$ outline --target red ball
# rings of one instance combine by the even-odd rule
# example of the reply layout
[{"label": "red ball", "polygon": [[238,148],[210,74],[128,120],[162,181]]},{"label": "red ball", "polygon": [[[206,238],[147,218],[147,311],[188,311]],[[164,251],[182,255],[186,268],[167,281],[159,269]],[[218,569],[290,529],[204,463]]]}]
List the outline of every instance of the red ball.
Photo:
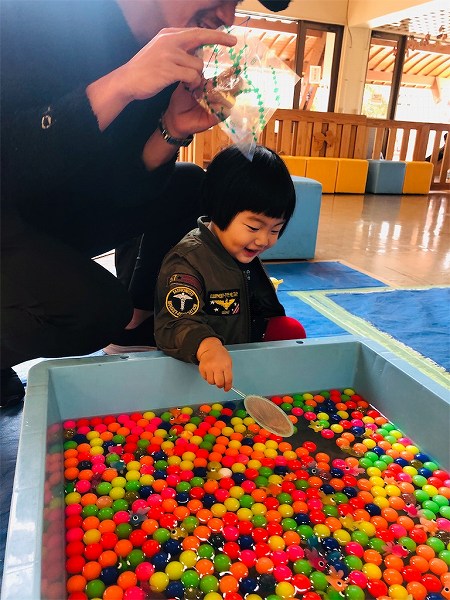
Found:
[{"label": "red ball", "polygon": [[104,550],[104,549],[101,543],[93,543],[88,545],[87,545],[84,551],[84,555],[88,561],[96,561],[100,555],[101,555]]},{"label": "red ball", "polygon": [[72,575],[81,573],[86,561],[84,557],[80,555],[75,555],[68,558],[66,562],[66,570],[68,574]]},{"label": "red ball", "polygon": [[150,540],[145,541],[142,546],[142,550],[147,557],[150,557],[154,555],[160,551],[161,547],[160,543],[157,541],[153,539],[148,539]]},{"label": "red ball", "polygon": [[417,544],[422,544],[426,543],[427,539],[428,539],[427,534],[423,529],[421,529],[414,527],[409,533],[409,537]]},{"label": "red ball", "polygon": [[223,549],[224,554],[226,554],[233,561],[237,560],[240,554],[240,547],[238,543],[237,542],[229,541],[224,544]]},{"label": "red ball", "polygon": [[420,570],[413,566],[409,565],[406,565],[401,571],[401,573],[405,581],[409,582],[416,581],[421,581],[421,574]]},{"label": "red ball", "polygon": [[66,554],[67,557],[78,555],[82,555],[84,551],[85,546],[83,542],[79,540],[75,541],[73,541],[68,543],[65,550]]},{"label": "red ball", "polygon": [[388,592],[388,588],[384,581],[375,579],[369,579],[367,583],[367,589],[371,595],[375,598],[382,596],[386,596]]},{"label": "red ball", "polygon": [[129,540],[133,545],[133,547],[141,547],[146,540],[147,539],[147,535],[144,530],[139,529],[135,529],[137,530],[132,531],[129,536]]},{"label": "red ball", "polygon": [[439,578],[434,575],[430,574],[427,573],[422,576],[422,578],[421,582],[429,592],[438,592],[442,589],[442,585]]},{"label": "red ball", "polygon": [[100,542],[102,546],[105,550],[109,550],[114,548],[118,540],[118,536],[115,533],[111,532],[105,532],[101,535]]},{"label": "red ball", "polygon": [[296,574],[292,579],[292,583],[296,589],[296,593],[305,594],[310,591],[311,587],[311,583],[310,579],[306,576],[302,574]]}]

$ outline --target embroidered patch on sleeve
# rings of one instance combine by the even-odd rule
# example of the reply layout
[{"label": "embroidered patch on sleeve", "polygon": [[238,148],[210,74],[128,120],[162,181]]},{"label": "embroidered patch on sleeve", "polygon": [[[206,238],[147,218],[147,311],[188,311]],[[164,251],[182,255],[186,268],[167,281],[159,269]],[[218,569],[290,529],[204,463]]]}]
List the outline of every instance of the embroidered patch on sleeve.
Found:
[{"label": "embroidered patch on sleeve", "polygon": [[195,291],[188,287],[184,286],[178,286],[171,289],[166,296],[166,307],[169,313],[176,318],[189,315],[194,315],[199,310],[200,304],[199,299]]},{"label": "embroidered patch on sleeve", "polygon": [[192,275],[183,273],[176,273],[171,275],[168,282],[169,286],[174,285],[180,286],[185,285],[193,288],[199,293],[201,294],[202,286],[198,278]]},{"label": "embroidered patch on sleeve", "polygon": [[210,291],[207,295],[205,306],[205,313],[212,315],[234,315],[240,313],[240,294],[238,289],[234,290]]}]

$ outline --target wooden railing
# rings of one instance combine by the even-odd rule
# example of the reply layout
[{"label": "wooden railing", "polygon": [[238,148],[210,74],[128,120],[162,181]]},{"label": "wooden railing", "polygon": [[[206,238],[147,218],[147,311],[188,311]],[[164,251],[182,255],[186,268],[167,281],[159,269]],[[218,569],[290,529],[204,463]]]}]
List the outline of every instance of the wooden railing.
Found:
[{"label": "wooden railing", "polygon": [[[382,156],[388,160],[425,160],[431,139],[431,161],[434,165],[434,174],[432,189],[450,189],[447,173],[450,168],[450,142],[448,135],[444,145],[442,158],[438,158],[443,144],[443,134],[448,133],[450,128],[449,124],[427,123],[373,119],[360,115],[279,109],[274,114],[261,134],[260,142],[282,155],[317,156],[348,158],[378,158]],[[216,153],[232,143],[228,136],[217,126],[196,136],[192,145],[180,151],[180,159],[206,167]]]}]

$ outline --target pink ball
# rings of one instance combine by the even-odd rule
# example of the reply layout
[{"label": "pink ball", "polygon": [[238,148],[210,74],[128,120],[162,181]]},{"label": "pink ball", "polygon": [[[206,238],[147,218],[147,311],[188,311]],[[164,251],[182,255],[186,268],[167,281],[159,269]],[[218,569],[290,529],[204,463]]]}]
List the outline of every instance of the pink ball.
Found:
[{"label": "pink ball", "polygon": [[389,526],[389,529],[397,539],[402,538],[400,537],[405,537],[409,534],[408,533],[405,527],[396,523],[394,523]]},{"label": "pink ball", "polygon": [[345,549],[346,553],[356,556],[361,558],[364,554],[364,549],[362,545],[356,542],[352,541],[350,541],[345,545]]},{"label": "pink ball", "polygon": [[294,562],[299,559],[304,558],[304,551],[302,547],[297,544],[290,544],[286,549],[286,553],[288,557],[288,559],[292,562]]},{"label": "pink ball", "polygon": [[360,571],[356,570],[350,572],[349,576],[349,580],[351,584],[355,585],[362,589],[366,587],[368,579],[365,575],[365,574]]},{"label": "pink ball", "polygon": [[293,574],[290,568],[285,565],[277,565],[273,570],[273,575],[277,582],[289,582],[292,578]]}]

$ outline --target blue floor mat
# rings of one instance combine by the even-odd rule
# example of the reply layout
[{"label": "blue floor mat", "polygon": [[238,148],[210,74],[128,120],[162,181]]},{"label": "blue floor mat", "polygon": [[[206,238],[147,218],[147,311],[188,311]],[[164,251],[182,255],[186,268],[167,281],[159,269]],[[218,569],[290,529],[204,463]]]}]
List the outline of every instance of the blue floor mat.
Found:
[{"label": "blue floor mat", "polygon": [[328,298],[352,314],[365,320],[378,329],[417,351],[422,355],[429,358],[450,372],[450,288],[432,288],[421,290],[400,290],[359,293],[338,293],[327,294]]},{"label": "blue floor mat", "polygon": [[284,279],[281,290],[286,291],[306,291],[317,290],[348,289],[372,287],[381,287],[387,285],[382,282],[338,262],[332,261],[326,261],[322,262],[268,263],[264,263],[265,268],[269,275],[278,279]]},{"label": "blue floor mat", "polygon": [[348,334],[348,332],[304,302],[286,292],[279,291],[278,296],[285,309],[287,316],[292,317],[301,322],[306,332],[307,338],[314,338],[331,336]]}]

